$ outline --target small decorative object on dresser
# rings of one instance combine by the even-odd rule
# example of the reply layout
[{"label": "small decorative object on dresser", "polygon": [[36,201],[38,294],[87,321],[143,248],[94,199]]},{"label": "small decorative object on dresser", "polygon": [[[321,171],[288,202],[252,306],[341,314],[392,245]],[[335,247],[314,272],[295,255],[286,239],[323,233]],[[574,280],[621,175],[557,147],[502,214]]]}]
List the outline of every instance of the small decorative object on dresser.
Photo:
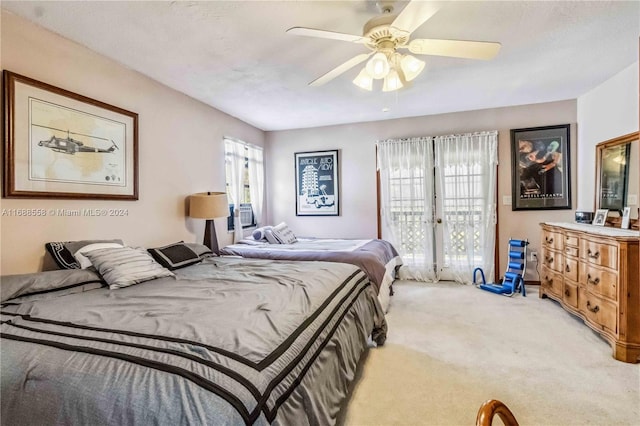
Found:
[{"label": "small decorative object on dresser", "polygon": [[608,209],[598,209],[594,217],[593,224],[594,225],[600,226],[604,226],[606,222],[606,220],[608,213]]},{"label": "small decorative object on dresser", "polygon": [[623,211],[621,224],[621,228],[623,229],[627,229],[629,228],[630,218],[630,207],[625,207]]},{"label": "small decorative object on dresser", "polygon": [[559,302],[564,309],[582,319],[586,325],[593,329],[612,345],[614,359],[636,364],[640,357],[640,291],[639,248],[640,232],[608,227],[598,228],[588,225],[569,223],[541,223],[542,235],[541,254],[542,258],[540,298],[548,297]]}]

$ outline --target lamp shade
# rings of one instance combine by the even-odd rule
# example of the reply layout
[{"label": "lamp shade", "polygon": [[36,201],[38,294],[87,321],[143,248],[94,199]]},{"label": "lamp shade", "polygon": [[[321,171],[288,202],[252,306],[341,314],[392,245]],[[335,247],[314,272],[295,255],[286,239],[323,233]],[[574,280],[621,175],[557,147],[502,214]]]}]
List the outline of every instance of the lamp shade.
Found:
[{"label": "lamp shade", "polygon": [[189,216],[193,218],[206,219],[211,219],[225,217],[229,217],[229,206],[226,193],[222,192],[205,192],[203,193],[197,193],[190,196],[189,205]]},{"label": "lamp shade", "polygon": [[356,78],[353,81],[354,84],[363,89],[370,91],[372,91],[373,81],[372,77],[369,74],[366,69],[367,68],[363,68]]},{"label": "lamp shade", "polygon": [[383,90],[385,92],[397,90],[404,86],[396,70],[392,69],[389,73],[384,79]]},{"label": "lamp shade", "polygon": [[386,55],[382,52],[378,52],[368,61],[365,67],[369,75],[374,79],[381,79],[385,77],[389,72],[390,66]]},{"label": "lamp shade", "polygon": [[401,68],[405,75],[406,81],[410,81],[417,77],[422,71],[425,67],[425,62],[418,59],[410,55],[405,55],[401,61]]}]

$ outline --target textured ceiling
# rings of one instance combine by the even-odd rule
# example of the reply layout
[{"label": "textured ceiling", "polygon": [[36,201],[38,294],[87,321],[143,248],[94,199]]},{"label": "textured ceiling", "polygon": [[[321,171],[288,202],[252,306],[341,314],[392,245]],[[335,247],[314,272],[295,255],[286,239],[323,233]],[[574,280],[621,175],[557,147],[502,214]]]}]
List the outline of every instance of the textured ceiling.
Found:
[{"label": "textured ceiling", "polygon": [[[570,99],[578,97],[638,60],[638,44],[640,33],[640,2],[636,1],[512,1],[443,1],[438,13],[412,34],[412,38],[435,38],[500,42],[502,47],[496,59],[485,61],[426,56],[427,68],[408,89],[388,93],[363,91],[350,83],[362,67],[356,67],[322,87],[308,87],[308,83],[353,56],[368,51],[362,45],[339,41],[296,36],[284,33],[289,27],[302,26],[360,35],[365,22],[380,13],[374,1],[262,1],[36,2],[3,0],[2,7],[94,50],[173,88],[264,130],[277,130],[414,116]],[[396,2],[397,13],[407,2]]]}]

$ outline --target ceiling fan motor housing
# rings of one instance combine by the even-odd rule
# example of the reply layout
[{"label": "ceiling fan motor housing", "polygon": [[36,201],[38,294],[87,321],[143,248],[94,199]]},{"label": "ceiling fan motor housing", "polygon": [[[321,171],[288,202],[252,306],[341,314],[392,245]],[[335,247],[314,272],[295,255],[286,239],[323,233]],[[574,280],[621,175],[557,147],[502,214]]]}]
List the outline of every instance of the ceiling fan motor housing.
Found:
[{"label": "ceiling fan motor housing", "polygon": [[405,45],[409,39],[408,35],[396,34],[398,33],[390,31],[390,26],[397,16],[390,14],[386,14],[371,19],[363,26],[363,35],[367,40],[366,45],[371,49],[385,52],[395,50],[395,48]]}]

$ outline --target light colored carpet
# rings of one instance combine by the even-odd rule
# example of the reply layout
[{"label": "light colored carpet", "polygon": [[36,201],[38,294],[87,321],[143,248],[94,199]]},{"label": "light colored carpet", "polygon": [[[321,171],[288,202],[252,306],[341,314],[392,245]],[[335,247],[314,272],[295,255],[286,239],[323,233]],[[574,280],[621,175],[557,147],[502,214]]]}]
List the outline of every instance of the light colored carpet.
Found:
[{"label": "light colored carpet", "polygon": [[428,284],[409,281],[397,281],[387,319],[389,326],[388,340],[383,347],[371,349],[363,362],[350,399],[337,423],[350,425],[474,425],[478,407],[487,399],[498,399],[506,403],[522,425],[640,425],[640,365],[623,363],[612,358],[610,346],[590,329],[551,300],[538,298],[537,287],[528,287],[528,297],[517,295],[511,298],[491,294],[473,287],[449,283]]}]

